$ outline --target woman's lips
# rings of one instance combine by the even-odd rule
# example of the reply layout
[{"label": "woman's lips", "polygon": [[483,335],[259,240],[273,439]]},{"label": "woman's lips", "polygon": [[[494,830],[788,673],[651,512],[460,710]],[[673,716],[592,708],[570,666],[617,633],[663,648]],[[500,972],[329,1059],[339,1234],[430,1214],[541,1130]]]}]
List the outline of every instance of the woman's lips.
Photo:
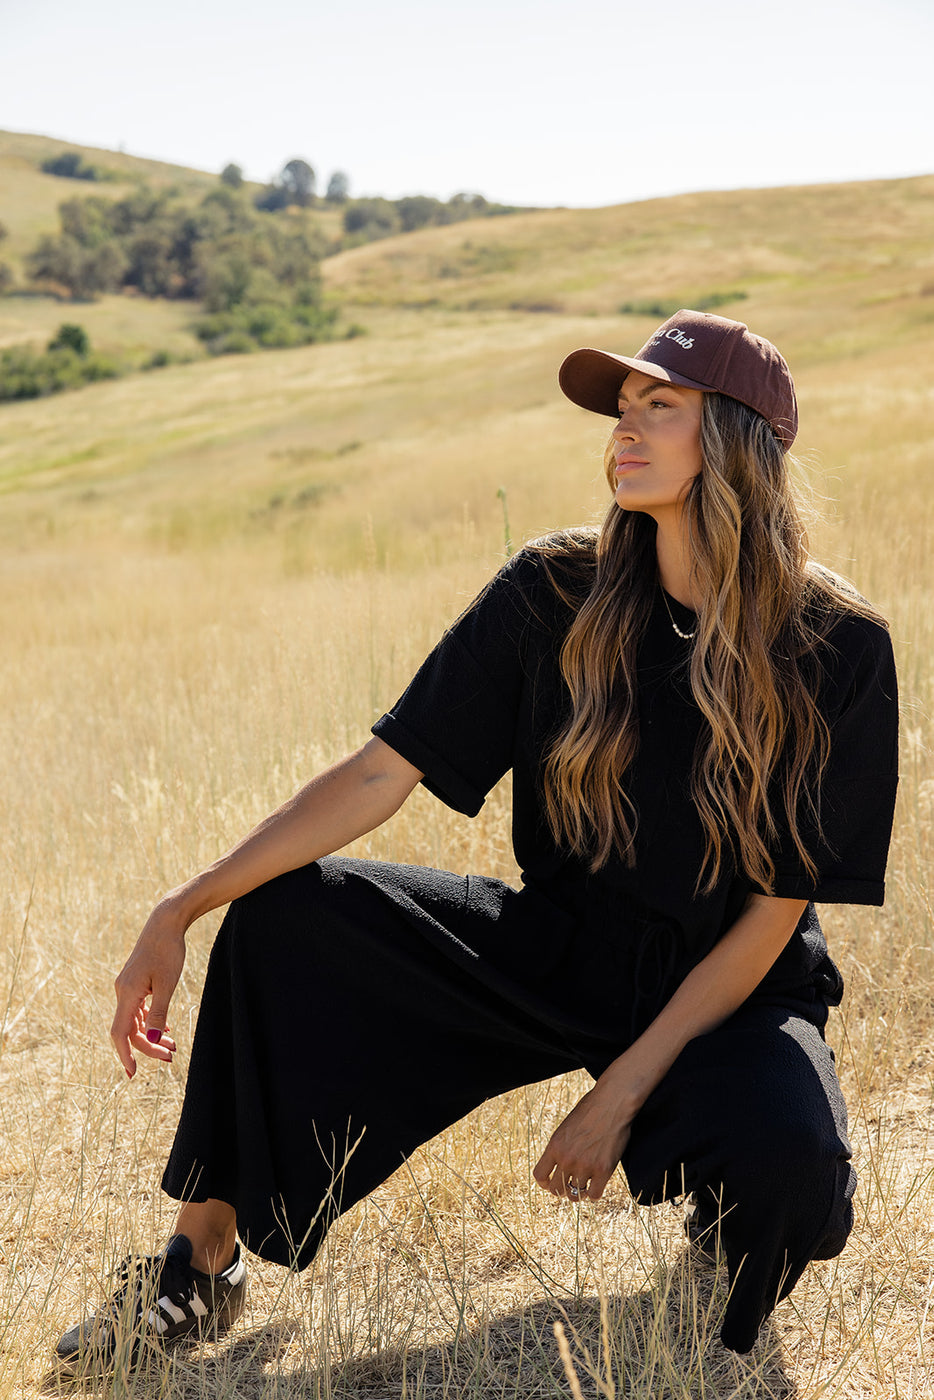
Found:
[{"label": "woman's lips", "polygon": [[632,457],[622,457],[617,459],[617,464],[615,470],[615,475],[622,475],[632,470],[648,465],[647,459],[643,459]]}]

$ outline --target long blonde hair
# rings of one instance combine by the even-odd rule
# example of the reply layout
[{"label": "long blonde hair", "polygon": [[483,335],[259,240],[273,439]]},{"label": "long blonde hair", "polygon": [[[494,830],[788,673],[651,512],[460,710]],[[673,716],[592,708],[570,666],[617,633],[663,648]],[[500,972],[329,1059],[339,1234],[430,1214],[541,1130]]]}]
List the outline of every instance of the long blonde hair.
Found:
[{"label": "long blonde hair", "polygon": [[[776,877],[772,850],[780,825],[785,824],[806,871],[813,877],[817,870],[802,837],[803,818],[819,832],[819,781],[828,758],[830,735],[815,700],[819,679],[815,652],[842,610],[883,620],[848,584],[809,559],[806,532],[789,478],[785,453],[765,420],[753,410],[722,394],[704,393],[701,418],[702,470],[686,490],[685,511],[694,580],[701,602],[690,665],[690,687],[704,722],[691,775],[692,793],[706,837],[706,855],[697,877],[697,891],[710,892],[730,856],[756,884],[769,891]],[[644,513],[624,511],[613,502],[598,535],[568,534],[537,543],[554,587],[577,611],[561,650],[561,669],[571,697],[571,713],[547,754],[544,800],[552,836],[598,870],[616,853],[632,865],[637,815],[627,794],[626,775],[640,744],[635,654],[651,613],[658,585],[654,521]],[[607,452],[607,478],[614,490],[612,441]]]}]

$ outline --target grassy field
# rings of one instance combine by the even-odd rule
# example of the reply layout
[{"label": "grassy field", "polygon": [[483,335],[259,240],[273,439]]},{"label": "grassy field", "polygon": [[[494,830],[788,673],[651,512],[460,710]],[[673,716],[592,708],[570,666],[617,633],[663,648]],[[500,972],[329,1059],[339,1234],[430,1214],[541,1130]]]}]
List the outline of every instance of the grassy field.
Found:
[{"label": "grassy field", "polygon": [[[49,1343],[89,1305],[128,1246],[148,1250],[165,1236],[173,1212],[156,1187],[182,1095],[186,1057],[215,916],[196,928],[172,1020],[183,1051],[168,1074],[147,1063],[128,1085],[108,1046],[113,977],[156,895],[211,858],[317,768],[360,741],[444,626],[504,556],[503,488],[515,540],[601,513],[603,427],[559,398],[554,376],[562,355],[581,343],[634,350],[659,318],[618,314],[622,302],[745,291],[724,308],[780,342],[798,373],[802,470],[824,512],[813,533],[820,556],[851,575],[892,620],[903,689],[903,778],[885,909],[827,909],[825,924],[849,992],[830,1029],[848,1099],[860,1182],[856,1232],[841,1259],[813,1266],[743,1361],[715,1341],[725,1282],[691,1261],[676,1210],[635,1208],[620,1177],[596,1205],[559,1207],[531,1184],[530,1165],[583,1084],[566,1078],[494,1101],[435,1141],[333,1230],[316,1269],[297,1277],[256,1265],[248,1317],[220,1344],[177,1351],[145,1372],[78,1387],[103,1396],[415,1398],[597,1396],[631,1400],[928,1399],[934,1391],[934,1198],[930,1130],[934,1036],[934,963],[930,873],[934,842],[932,524],[930,505],[932,266],[933,179],[691,197],[595,211],[553,211],[409,236],[339,256],[325,270],[369,332],[355,341],[186,365],[0,410],[0,752],[9,812],[0,840],[0,1399],[75,1389],[49,1370]],[[513,877],[505,788],[469,823],[421,792],[357,852]],[[149,305],[114,300],[90,309],[142,336]],[[560,1358],[554,1322],[566,1328],[570,1371]],[[0,319],[28,311],[0,301]]]}]

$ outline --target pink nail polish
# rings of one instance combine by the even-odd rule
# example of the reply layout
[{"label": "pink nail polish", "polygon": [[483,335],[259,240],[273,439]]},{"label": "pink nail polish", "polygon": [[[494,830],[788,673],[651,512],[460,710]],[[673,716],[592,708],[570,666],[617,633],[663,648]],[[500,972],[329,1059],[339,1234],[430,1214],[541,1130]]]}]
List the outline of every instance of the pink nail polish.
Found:
[{"label": "pink nail polish", "polygon": [[163,1032],[156,1028],[149,1028],[146,1033],[148,1042],[155,1044],[161,1040]]}]

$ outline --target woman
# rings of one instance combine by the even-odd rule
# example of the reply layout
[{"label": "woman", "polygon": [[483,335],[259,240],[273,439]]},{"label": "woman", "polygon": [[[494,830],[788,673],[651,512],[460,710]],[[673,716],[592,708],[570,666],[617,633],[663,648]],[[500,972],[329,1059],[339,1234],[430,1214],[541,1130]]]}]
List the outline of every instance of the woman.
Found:
[{"label": "woman", "polygon": [[[245,1271],[236,1234],[261,1257],[302,1268],[310,1261],[332,1219],[388,1176],[411,1150],[491,1095],[584,1065],[596,1082],[550,1138],[533,1174],[556,1197],[597,1199],[621,1162],[634,1195],[646,1202],[692,1193],[694,1237],[723,1248],[733,1286],[720,1336],[732,1350],[749,1351],[763,1319],[811,1261],[839,1253],[851,1227],[854,1182],[843,1101],[822,1029],[842,990],[811,901],[880,903],[896,780],[896,695],[891,648],[883,620],[847,585],[809,562],[785,467],[798,422],[793,383],[782,356],[739,322],[681,310],[631,359],[585,348],[564,361],[559,383],[574,403],[616,419],[607,459],[613,501],[601,531],[560,533],[522,549],[455,623],[363,747],[308,784],[228,854],[158,903],[118,979],[113,1041],[129,1076],[138,1051],[168,1063],[176,1046],[166,1024],[192,921],[233,900],[211,955],[180,1124],[162,1185],[184,1203],[167,1250],[144,1264],[103,1311],[61,1338],[60,1357],[113,1355],[119,1313],[135,1322],[130,1342],[228,1323],[242,1305]],[[524,881],[518,891],[490,878],[326,857],[394,814],[418,782],[471,816],[507,769],[514,771],[514,844]]]}]

